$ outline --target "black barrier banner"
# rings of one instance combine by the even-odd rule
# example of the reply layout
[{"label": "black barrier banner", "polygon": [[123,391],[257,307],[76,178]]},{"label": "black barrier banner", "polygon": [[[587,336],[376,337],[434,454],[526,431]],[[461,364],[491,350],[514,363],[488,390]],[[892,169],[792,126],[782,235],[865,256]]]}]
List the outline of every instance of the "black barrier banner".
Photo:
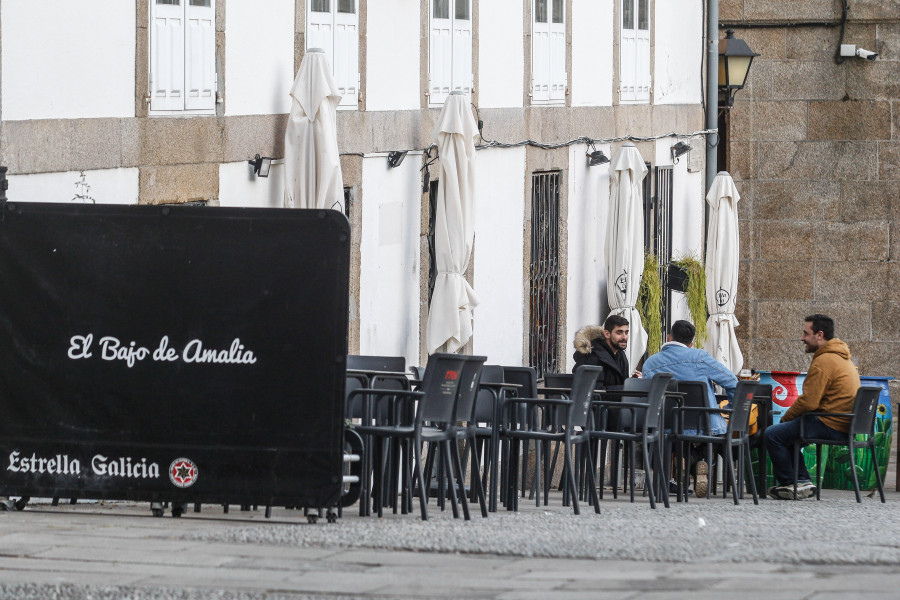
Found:
[{"label": "black barrier banner", "polygon": [[349,227],[345,216],[335,211],[7,203],[0,210],[0,495],[16,495],[326,506],[335,503],[341,492],[344,370],[346,361],[349,265]]}]

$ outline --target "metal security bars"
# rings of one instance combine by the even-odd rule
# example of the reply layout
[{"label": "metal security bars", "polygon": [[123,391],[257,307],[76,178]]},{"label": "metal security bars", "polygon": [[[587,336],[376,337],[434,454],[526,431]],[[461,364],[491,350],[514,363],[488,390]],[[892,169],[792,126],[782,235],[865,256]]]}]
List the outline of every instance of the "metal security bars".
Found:
[{"label": "metal security bars", "polygon": [[558,318],[560,269],[559,264],[559,224],[560,172],[532,174],[531,247],[530,279],[529,356],[529,364],[537,369],[539,378],[549,372],[558,372]]},{"label": "metal security bars", "polygon": [[430,305],[435,285],[437,272],[435,246],[435,218],[437,206],[438,186],[439,181],[435,180],[430,182],[429,187],[429,220],[427,236],[427,242],[429,254],[428,289],[428,304]]},{"label": "metal security bars", "polygon": [[661,166],[650,170],[655,175],[652,179],[648,176],[644,181],[644,240],[645,250],[657,256],[660,266],[660,276],[664,292],[664,296],[661,308],[664,333],[670,329],[671,301],[671,291],[668,285],[668,264],[672,258],[672,214],[673,166]]}]

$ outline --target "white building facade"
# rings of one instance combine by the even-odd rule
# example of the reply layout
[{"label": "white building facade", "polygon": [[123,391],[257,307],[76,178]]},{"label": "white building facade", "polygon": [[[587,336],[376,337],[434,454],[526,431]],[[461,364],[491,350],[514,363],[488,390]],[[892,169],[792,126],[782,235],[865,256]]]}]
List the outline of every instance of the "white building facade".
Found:
[{"label": "white building facade", "polygon": [[[487,355],[491,364],[530,364],[539,340],[556,371],[571,370],[571,342],[578,327],[601,322],[607,313],[604,244],[610,185],[608,165],[588,166],[586,154],[597,149],[614,156],[624,139],[633,138],[649,168],[648,207],[665,195],[672,224],[669,252],[675,255],[701,251],[703,230],[703,136],[689,136],[703,129],[704,0],[84,0],[5,0],[0,6],[0,163],[9,167],[9,200],[132,204],[201,203],[212,206],[281,207],[283,142],[292,82],[306,48],[321,47],[327,52],[343,95],[338,115],[338,131],[352,239],[351,353],[405,356],[410,365],[424,362],[424,326],[428,313],[430,181],[422,181],[434,122],[447,95],[455,89],[467,93],[483,126],[481,143],[504,142],[477,153],[475,250],[468,276],[480,299],[469,351]],[[545,290],[535,278],[535,265],[546,257],[555,261],[556,283]],[[246,162],[257,154],[275,158],[269,178],[256,178]],[[696,150],[674,162],[670,148],[679,138]],[[386,154],[398,150],[410,151],[399,167],[388,169]],[[536,318],[538,300],[556,310],[551,320]],[[548,238],[533,225],[545,218],[556,228]]]}]

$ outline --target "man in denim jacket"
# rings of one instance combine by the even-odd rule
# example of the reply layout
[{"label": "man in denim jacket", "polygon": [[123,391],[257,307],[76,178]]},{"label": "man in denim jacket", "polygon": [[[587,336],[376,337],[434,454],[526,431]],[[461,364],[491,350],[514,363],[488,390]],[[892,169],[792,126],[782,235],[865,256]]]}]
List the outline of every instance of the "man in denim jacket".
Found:
[{"label": "man in denim jacket", "polygon": [[[659,352],[649,357],[644,363],[642,374],[647,379],[660,372],[672,372],[675,380],[690,381],[704,381],[707,385],[709,408],[715,408],[719,405],[716,400],[713,386],[714,382],[724,388],[729,398],[733,396],[738,380],[732,372],[703,349],[692,348],[695,332],[695,325],[685,320],[678,320],[672,326],[667,343],[663,345]],[[706,496],[708,465],[703,461],[699,461],[696,466],[695,493],[699,496]],[[719,413],[715,412],[710,415],[711,433],[715,435],[725,434],[728,424]]]}]

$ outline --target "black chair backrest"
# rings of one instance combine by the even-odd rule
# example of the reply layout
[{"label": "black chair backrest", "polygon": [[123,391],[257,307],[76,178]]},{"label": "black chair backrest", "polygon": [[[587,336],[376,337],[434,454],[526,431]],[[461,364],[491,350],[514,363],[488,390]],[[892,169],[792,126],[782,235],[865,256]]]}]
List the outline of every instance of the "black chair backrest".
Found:
[{"label": "black chair backrest", "polygon": [[347,369],[352,369],[372,371],[385,371],[403,373],[406,371],[406,362],[404,357],[361,355],[347,355]]},{"label": "black chair backrest", "polygon": [[[761,419],[766,418],[765,425],[772,425],[773,413],[772,409],[773,401],[773,386],[770,384],[762,384],[757,382],[754,397],[756,401],[764,400],[765,406],[765,414],[761,411],[758,418]],[[763,425],[763,421],[760,421],[759,425]],[[762,432],[763,427],[758,428]]]},{"label": "black chair backrest", "polygon": [[727,436],[731,438],[733,433],[744,434],[749,432],[749,421],[752,406],[756,392],[756,382],[750,381],[739,381],[731,402],[732,408],[734,412],[730,414]]},{"label": "black chair backrest", "polygon": [[457,395],[463,369],[466,362],[466,356],[462,355],[442,353],[436,353],[429,357],[422,384],[419,389],[425,396],[420,400],[416,414],[416,425],[421,425],[423,421],[431,421],[441,423],[449,423],[453,418]]},{"label": "black chair backrest", "polygon": [[588,420],[597,379],[602,375],[603,370],[600,366],[580,365],[575,371],[571,386],[571,393],[568,398],[573,402],[568,412],[567,427],[571,433],[573,427],[585,427]]},{"label": "black chair backrest", "polygon": [[[677,381],[677,392],[684,394],[682,405],[686,407],[703,408],[709,408],[708,403],[708,384],[703,381]],[[706,425],[709,421],[708,414],[698,411],[682,411],[681,415],[684,430],[694,430],[700,432],[709,433]],[[674,403],[667,403],[667,415],[671,407],[674,408]],[[673,422],[669,420],[667,426]]]},{"label": "black chair backrest", "polygon": [[473,412],[478,391],[478,386],[486,356],[479,356],[463,355],[465,359],[465,363],[462,370],[459,387],[457,395],[455,416],[453,420],[457,422],[463,421],[471,422],[474,414]]},{"label": "black chair backrest", "polygon": [[544,373],[544,387],[551,388],[566,388],[568,389],[572,387],[574,378],[574,374],[568,373]]},{"label": "black chair backrest", "polygon": [[[477,395],[474,421],[478,423],[492,423],[494,418],[494,392],[488,389],[480,389]],[[481,372],[480,383],[505,383],[503,366],[498,365],[484,365]]]},{"label": "black chair backrest", "polygon": [[872,435],[874,432],[874,424],[877,412],[877,407],[882,388],[875,386],[863,386],[858,389],[855,399],[849,434],[853,436],[861,434],[866,435]]},{"label": "black chair backrest", "polygon": [[656,374],[650,379],[650,383],[647,400],[647,407],[645,415],[644,429],[647,430],[651,428],[656,429],[661,426],[661,417],[666,391],[673,377],[672,373],[662,372]]},{"label": "black chair backrest", "polygon": [[537,397],[537,376],[536,369],[532,367],[516,366],[503,366],[504,382],[521,386],[516,393],[517,397],[529,398]]}]

